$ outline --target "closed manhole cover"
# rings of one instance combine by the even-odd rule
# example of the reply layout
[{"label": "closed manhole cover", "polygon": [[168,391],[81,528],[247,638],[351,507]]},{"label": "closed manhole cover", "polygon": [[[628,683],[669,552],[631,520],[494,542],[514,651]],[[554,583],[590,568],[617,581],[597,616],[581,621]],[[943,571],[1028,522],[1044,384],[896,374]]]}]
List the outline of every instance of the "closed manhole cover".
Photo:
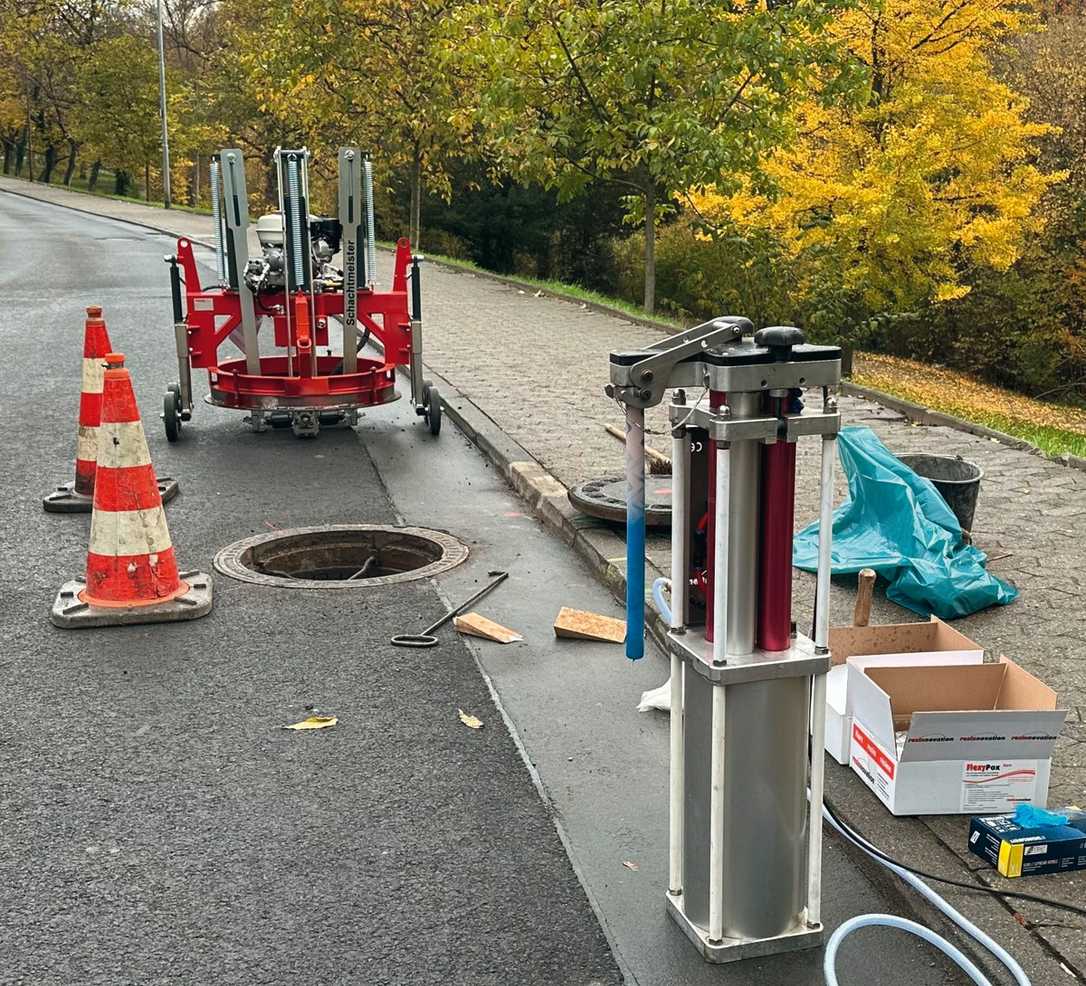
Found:
[{"label": "closed manhole cover", "polygon": [[467,546],[449,534],[424,528],[358,524],[354,525],[332,525],[289,529],[246,538],[225,547],[215,556],[214,566],[222,574],[254,584],[309,589],[343,589],[379,586],[427,578],[447,571],[465,560],[469,552]]}]

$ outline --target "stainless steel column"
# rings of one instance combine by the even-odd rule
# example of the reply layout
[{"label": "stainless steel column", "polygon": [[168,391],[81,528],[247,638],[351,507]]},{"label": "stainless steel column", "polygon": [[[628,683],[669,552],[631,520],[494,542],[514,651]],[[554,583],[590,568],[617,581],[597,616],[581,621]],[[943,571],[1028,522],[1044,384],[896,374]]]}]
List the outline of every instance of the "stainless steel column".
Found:
[{"label": "stainless steel column", "polygon": [[[756,638],[761,458],[761,444],[756,441],[735,441],[731,447],[731,475],[729,505],[729,552],[727,634],[727,653],[735,655],[746,655],[753,652]],[[762,394],[756,393],[728,393],[728,405],[733,420],[761,416]]]},{"label": "stainless steel column", "polygon": [[685,914],[698,925],[709,928],[710,769],[713,689],[726,687],[727,701],[724,750],[723,931],[725,938],[759,938],[776,936],[801,926],[807,894],[807,818],[806,791],[810,679],[802,676],[723,686],[713,684],[689,666],[684,674],[683,743],[684,806],[682,895]]}]

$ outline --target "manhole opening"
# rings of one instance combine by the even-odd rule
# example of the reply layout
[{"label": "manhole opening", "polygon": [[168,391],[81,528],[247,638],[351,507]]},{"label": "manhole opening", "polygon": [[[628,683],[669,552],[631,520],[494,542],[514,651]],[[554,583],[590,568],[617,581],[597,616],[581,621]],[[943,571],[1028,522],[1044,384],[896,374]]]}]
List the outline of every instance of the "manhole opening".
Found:
[{"label": "manhole opening", "polygon": [[454,567],[467,557],[468,548],[446,533],[417,528],[399,528],[374,525],[339,525],[289,530],[252,537],[224,548],[216,557],[215,565],[218,570],[235,578],[260,584],[314,588],[338,588],[387,584],[430,577]]},{"label": "manhole opening", "polygon": [[441,559],[444,550],[441,545],[425,537],[396,531],[339,531],[291,535],[250,547],[242,552],[239,559],[244,566],[258,573],[280,578],[331,581],[375,578],[415,571]]}]

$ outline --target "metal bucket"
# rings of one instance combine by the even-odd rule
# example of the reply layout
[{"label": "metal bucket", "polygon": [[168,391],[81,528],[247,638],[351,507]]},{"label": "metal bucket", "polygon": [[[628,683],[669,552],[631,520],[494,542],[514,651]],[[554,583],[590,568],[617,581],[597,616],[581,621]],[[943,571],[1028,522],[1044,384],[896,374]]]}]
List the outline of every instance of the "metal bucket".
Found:
[{"label": "metal bucket", "polygon": [[983,472],[979,466],[962,458],[927,454],[905,454],[896,457],[919,475],[931,481],[955,514],[963,530],[967,532],[971,531]]}]

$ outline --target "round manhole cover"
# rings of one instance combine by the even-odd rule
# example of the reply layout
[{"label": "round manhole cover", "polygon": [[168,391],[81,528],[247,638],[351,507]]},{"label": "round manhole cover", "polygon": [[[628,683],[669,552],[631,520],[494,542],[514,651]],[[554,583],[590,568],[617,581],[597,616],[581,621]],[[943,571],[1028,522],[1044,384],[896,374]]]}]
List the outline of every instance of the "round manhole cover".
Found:
[{"label": "round manhole cover", "polygon": [[[624,478],[609,477],[587,481],[569,489],[568,498],[574,507],[588,515],[615,522],[626,523],[626,482]],[[645,479],[646,521],[647,526],[671,526],[671,489],[672,477],[647,475]]]},{"label": "round manhole cover", "polygon": [[423,528],[360,524],[345,524],[286,529],[243,539],[220,550],[214,560],[214,567],[223,574],[253,584],[306,589],[348,589],[388,585],[432,577],[463,563],[469,552],[468,547],[447,533]]}]

